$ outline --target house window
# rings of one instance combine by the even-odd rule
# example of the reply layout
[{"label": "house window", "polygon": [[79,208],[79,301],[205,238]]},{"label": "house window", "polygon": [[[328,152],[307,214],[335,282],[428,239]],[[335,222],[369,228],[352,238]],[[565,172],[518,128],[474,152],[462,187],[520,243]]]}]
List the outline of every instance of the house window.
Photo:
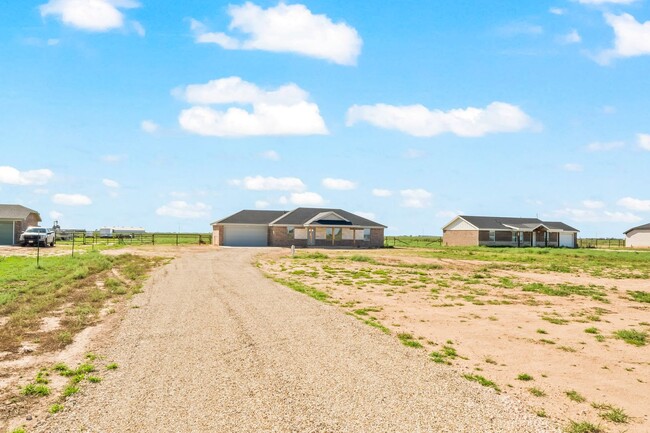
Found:
[{"label": "house window", "polygon": [[328,240],[332,240],[333,230],[332,228],[326,228],[326,239]]},{"label": "house window", "polygon": [[295,239],[295,227],[293,226],[287,226],[287,231],[288,239]]},{"label": "house window", "polygon": [[517,232],[512,232],[512,242],[515,243],[517,242]]},{"label": "house window", "polygon": [[334,228],[334,239],[337,240],[342,240],[342,228]]},{"label": "house window", "polygon": [[494,242],[495,241],[496,233],[494,230],[490,230],[489,233],[489,240],[490,242]]},{"label": "house window", "polygon": [[364,232],[364,236],[363,240],[368,242],[370,241],[371,233],[371,229],[364,229],[363,234]]}]

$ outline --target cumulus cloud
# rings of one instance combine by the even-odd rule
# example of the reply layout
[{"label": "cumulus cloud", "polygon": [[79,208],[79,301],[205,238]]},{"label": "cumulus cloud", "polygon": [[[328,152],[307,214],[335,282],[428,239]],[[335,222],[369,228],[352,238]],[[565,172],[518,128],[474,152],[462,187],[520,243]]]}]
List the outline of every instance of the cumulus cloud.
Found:
[{"label": "cumulus cloud", "polygon": [[278,161],[281,159],[279,153],[273,150],[269,150],[258,154],[261,158],[273,161]]},{"label": "cumulus cloud", "polygon": [[80,194],[71,194],[57,193],[52,196],[52,201],[56,204],[71,206],[84,206],[92,204],[92,200],[88,196]]},{"label": "cumulus cloud", "polygon": [[638,145],[641,149],[650,151],[650,134],[637,134],[637,139]]},{"label": "cumulus cloud", "polygon": [[325,178],[322,180],[322,184],[325,188],[335,190],[352,190],[356,188],[357,184],[352,181],[344,179],[329,178]]},{"label": "cumulus cloud", "polygon": [[650,20],[643,23],[638,22],[632,15],[625,13],[621,15],[617,15],[606,13],[605,18],[607,22],[613,29],[615,34],[614,47],[603,51],[594,57],[597,62],[604,65],[609,64],[614,58],[621,58],[641,56],[650,54]]},{"label": "cumulus cloud", "polygon": [[292,193],[289,198],[289,202],[295,205],[302,206],[316,206],[325,204],[326,202],[321,195],[313,192],[302,192],[300,193]]},{"label": "cumulus cloud", "polygon": [[501,102],[493,102],[485,108],[478,108],[454,109],[446,112],[439,110],[431,110],[421,105],[401,106],[396,106],[384,104],[368,105],[354,105],[347,110],[347,125],[351,126],[359,122],[366,122],[381,128],[398,130],[407,134],[420,137],[430,137],[449,132],[462,137],[479,137],[490,133],[515,132],[534,127],[535,123],[530,117],[517,106]]},{"label": "cumulus cloud", "polygon": [[601,201],[593,200],[585,200],[581,202],[583,206],[588,209],[599,209],[605,207],[605,203]]},{"label": "cumulus cloud", "polygon": [[0,183],[15,185],[43,185],[50,181],[54,175],[52,171],[48,169],[42,169],[22,171],[10,166],[0,166]]},{"label": "cumulus cloud", "polygon": [[576,29],[572,29],[568,34],[563,35],[558,38],[558,41],[563,44],[571,44],[580,43],[582,40],[580,35]]},{"label": "cumulus cloud", "polygon": [[273,190],[280,191],[304,191],[306,186],[301,179],[294,177],[279,177],[248,176],[242,179],[229,180],[229,184],[240,187],[247,190],[260,191],[269,191]]},{"label": "cumulus cloud", "polygon": [[[238,77],[229,77],[210,81],[205,84],[194,84],[173,90],[174,94],[192,104],[199,104],[181,112],[179,122],[182,128],[190,132],[206,136],[233,137],[279,135],[326,135],[328,131],[320,114],[318,105],[308,101],[308,93],[293,83],[282,86],[274,90],[265,90],[252,83],[247,82]],[[251,112],[239,107],[230,107],[224,111],[208,107],[209,104],[252,104]]]},{"label": "cumulus cloud", "polygon": [[372,190],[372,194],[377,197],[388,197],[392,195],[392,191],[385,189],[379,189],[377,188]]},{"label": "cumulus cloud", "polygon": [[583,171],[583,167],[581,164],[573,163],[567,163],[563,165],[563,169],[566,171],[573,172],[579,172]]},{"label": "cumulus cloud", "polygon": [[105,179],[102,180],[102,184],[107,187],[110,188],[119,188],[120,186],[120,185],[117,181],[105,178]]},{"label": "cumulus cloud", "polygon": [[615,222],[634,223],[642,220],[642,218],[634,214],[627,212],[619,212],[603,211],[591,209],[586,209],[566,208],[552,213],[552,217],[565,218],[578,222]]},{"label": "cumulus cloud", "polygon": [[[141,7],[138,2],[131,0],[51,0],[38,8],[42,17],[54,16],[60,20],[66,25],[87,31],[100,32],[123,28],[125,24],[125,18],[120,9],[129,9]],[[139,23],[135,23],[139,28],[134,30],[143,36],[144,30]]]},{"label": "cumulus cloud", "polygon": [[611,142],[595,142],[589,143],[586,147],[587,150],[591,152],[596,152],[609,151],[624,147],[625,143],[621,141],[613,141]]},{"label": "cumulus cloud", "polygon": [[259,200],[255,201],[255,208],[258,209],[265,209],[269,207],[270,205],[271,204],[267,201],[263,200]]},{"label": "cumulus cloud", "polygon": [[141,123],[141,130],[150,134],[152,134],[156,133],[159,129],[159,125],[156,123],[150,120],[143,120]]},{"label": "cumulus cloud", "polygon": [[624,197],[617,201],[617,204],[628,209],[638,211],[650,211],[650,200],[646,200],[629,197]]},{"label": "cumulus cloud", "polygon": [[402,206],[412,208],[422,208],[429,207],[431,203],[432,194],[424,189],[407,189],[405,190],[401,190],[400,194],[402,198]]},{"label": "cumulus cloud", "polygon": [[229,28],[243,33],[247,37],[242,39],[219,32],[209,32],[205,25],[193,19],[190,26],[195,33],[197,43],[214,43],[228,50],[259,50],[275,52],[289,52],[325,60],[342,65],[354,65],[361,51],[362,41],[354,28],[342,22],[335,23],[325,15],[312,13],[306,6],[299,4],[288,5],[284,3],[264,9],[250,2],[240,6],[230,5],[228,12],[232,19]]},{"label": "cumulus cloud", "polygon": [[208,216],[211,209],[211,206],[201,202],[197,202],[193,204],[180,200],[178,201],[172,201],[158,208],[155,213],[160,216],[166,216],[176,218],[193,219],[204,218]]}]

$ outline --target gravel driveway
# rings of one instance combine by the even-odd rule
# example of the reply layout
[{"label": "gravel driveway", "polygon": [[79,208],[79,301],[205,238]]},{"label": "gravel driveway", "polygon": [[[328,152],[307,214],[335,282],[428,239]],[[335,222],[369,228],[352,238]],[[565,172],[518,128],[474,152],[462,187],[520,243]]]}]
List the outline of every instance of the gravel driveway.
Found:
[{"label": "gravel driveway", "polygon": [[130,309],[105,354],[120,365],[99,384],[84,386],[84,391],[68,400],[64,411],[40,422],[33,431],[46,432],[462,432],[533,432],[558,431],[545,420],[525,411],[516,401],[461,378],[453,370],[430,362],[424,352],[402,346],[396,339],[343,314],[337,307],[326,305],[268,280],[251,264],[258,249],[220,249],[186,253],[155,272],[142,293],[132,301],[140,308]]}]

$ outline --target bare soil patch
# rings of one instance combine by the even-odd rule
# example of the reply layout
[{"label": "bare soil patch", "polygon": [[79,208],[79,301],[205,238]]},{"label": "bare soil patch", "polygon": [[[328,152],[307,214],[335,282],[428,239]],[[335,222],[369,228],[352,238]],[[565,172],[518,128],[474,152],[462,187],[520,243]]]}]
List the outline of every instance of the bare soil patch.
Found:
[{"label": "bare soil patch", "polygon": [[[287,250],[263,255],[258,264],[264,273],[277,279],[302,283],[330,296],[329,300],[364,322],[382,327],[422,352],[422,357],[444,364],[462,375],[480,375],[494,382],[504,394],[512,395],[526,402],[533,411],[568,424],[569,420],[586,421],[603,426],[608,431],[647,432],[650,428],[649,411],[650,345],[640,346],[629,344],[615,335],[619,330],[634,330],[641,334],[650,334],[650,304],[633,300],[628,291],[650,291],[650,282],[629,272],[630,278],[601,278],[586,272],[564,273],[544,271],[511,270],[501,262],[496,266],[490,261],[418,257],[408,250],[396,249],[358,252],[301,250],[294,259]],[[605,416],[607,406],[621,409],[631,418],[624,424],[613,422]],[[574,401],[572,391],[583,397],[585,401]],[[620,272],[614,270],[603,274],[620,276]]]}]

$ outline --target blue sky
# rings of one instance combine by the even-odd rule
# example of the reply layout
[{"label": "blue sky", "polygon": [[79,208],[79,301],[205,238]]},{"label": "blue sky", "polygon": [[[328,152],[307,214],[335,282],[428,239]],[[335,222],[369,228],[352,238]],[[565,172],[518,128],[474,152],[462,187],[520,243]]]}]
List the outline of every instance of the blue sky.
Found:
[{"label": "blue sky", "polygon": [[7,0],[3,5],[0,33],[0,203],[19,203],[40,211],[47,226],[57,218],[63,227],[94,229],[106,225],[141,226],[150,231],[210,231],[209,223],[242,209],[290,209],[300,206],[336,207],[359,213],[389,226],[387,234],[441,234],[441,227],[456,214],[518,216],[563,221],[581,230],[581,236],[621,236],[624,230],[650,221],[650,0],[582,0],[481,2],[402,1],[377,3],[332,1],[274,2],[87,0]]}]

